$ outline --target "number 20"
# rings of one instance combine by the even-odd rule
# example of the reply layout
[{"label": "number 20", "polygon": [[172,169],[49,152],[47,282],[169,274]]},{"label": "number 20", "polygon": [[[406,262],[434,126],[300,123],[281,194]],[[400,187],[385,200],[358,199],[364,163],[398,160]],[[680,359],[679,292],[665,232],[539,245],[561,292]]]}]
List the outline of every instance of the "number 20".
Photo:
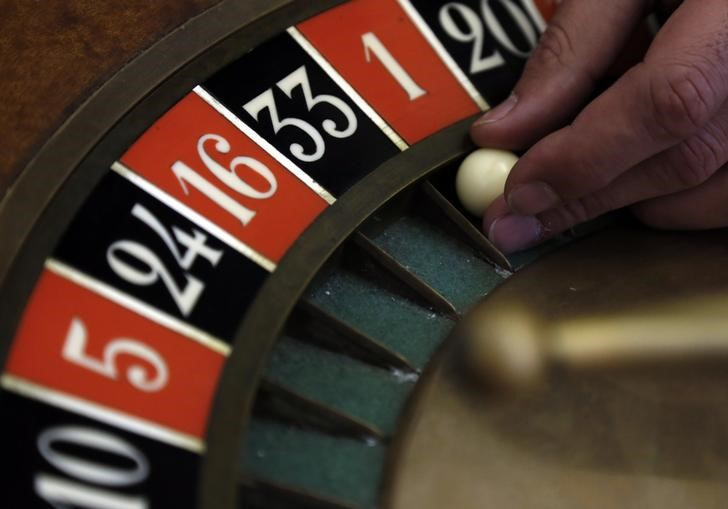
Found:
[{"label": "number 20", "polygon": [[[474,74],[496,68],[504,64],[505,60],[501,53],[496,49],[488,56],[483,57],[483,47],[485,43],[485,33],[483,23],[493,37],[512,54],[519,57],[526,58],[537,42],[537,34],[523,10],[511,0],[498,0],[515,22],[529,43],[529,49],[525,51],[518,48],[509,37],[490,6],[490,0],[481,0],[480,4],[483,22],[475,11],[463,3],[453,2],[447,3],[440,9],[439,16],[440,24],[448,35],[457,41],[465,43],[472,43],[472,48],[469,72]],[[467,27],[467,31],[462,30],[453,17],[456,13]]]}]

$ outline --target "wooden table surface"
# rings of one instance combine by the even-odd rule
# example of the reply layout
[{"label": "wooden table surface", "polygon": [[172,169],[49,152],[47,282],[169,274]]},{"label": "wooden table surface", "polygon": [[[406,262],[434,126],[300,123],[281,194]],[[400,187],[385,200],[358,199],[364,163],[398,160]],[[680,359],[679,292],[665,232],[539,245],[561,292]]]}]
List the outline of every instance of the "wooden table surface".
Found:
[{"label": "wooden table surface", "polygon": [[78,106],[125,64],[167,33],[221,0],[126,0],[122,2],[111,0],[9,0],[1,4],[3,12],[0,16],[0,200],[28,162],[48,138]]}]

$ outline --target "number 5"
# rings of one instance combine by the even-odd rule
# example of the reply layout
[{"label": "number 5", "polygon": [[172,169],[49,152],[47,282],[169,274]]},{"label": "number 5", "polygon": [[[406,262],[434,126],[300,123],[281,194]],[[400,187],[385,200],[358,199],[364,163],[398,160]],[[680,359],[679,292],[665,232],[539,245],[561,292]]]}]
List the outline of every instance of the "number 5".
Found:
[{"label": "number 5", "polygon": [[133,365],[128,368],[126,374],[127,379],[133,387],[146,392],[158,391],[164,387],[168,380],[168,368],[162,357],[154,350],[138,341],[125,338],[115,338],[105,346],[102,360],[89,357],[85,351],[88,336],[86,326],[81,319],[74,317],[68,332],[62,353],[64,359],[111,379],[117,379],[119,374],[115,361],[119,355],[124,354],[139,358],[154,366],[157,375],[151,379],[147,368],[138,364]]}]

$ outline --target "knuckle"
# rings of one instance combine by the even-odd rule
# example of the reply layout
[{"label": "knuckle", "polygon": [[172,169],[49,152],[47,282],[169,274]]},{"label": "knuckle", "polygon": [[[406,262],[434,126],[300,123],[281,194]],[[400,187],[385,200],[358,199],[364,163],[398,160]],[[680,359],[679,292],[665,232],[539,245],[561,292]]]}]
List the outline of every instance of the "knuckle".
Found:
[{"label": "knuckle", "polygon": [[540,170],[538,175],[540,179],[550,184],[564,200],[568,201],[577,199],[604,187],[611,182],[612,176],[609,171],[605,171],[605,162],[603,157],[595,157],[592,150],[588,149],[584,143],[578,143],[582,138],[579,125],[571,124],[548,136],[532,147],[528,154],[537,165]]},{"label": "knuckle", "polygon": [[574,200],[564,203],[556,212],[558,216],[561,230],[565,229],[588,220],[588,213],[584,205],[583,200]]},{"label": "knuckle", "polygon": [[649,81],[649,89],[655,124],[662,134],[674,139],[682,139],[690,135],[707,123],[713,115],[717,100],[715,92],[713,91],[710,78],[700,65],[694,63],[686,64],[675,64],[666,65],[663,71],[652,76]]},{"label": "knuckle", "polygon": [[609,189],[605,189],[580,199],[584,214],[582,221],[590,220],[602,214],[615,209],[621,206],[617,201],[613,193],[611,193]]},{"label": "knuckle", "polygon": [[723,162],[724,151],[717,138],[706,131],[700,135],[690,138],[679,145],[679,162],[675,170],[675,176],[679,184],[684,188],[694,187],[706,181]]},{"label": "knuckle", "polygon": [[581,198],[604,188],[610,184],[613,178],[612,174],[608,171],[605,171],[605,162],[592,156],[588,153],[580,151],[561,158],[568,162],[565,168],[570,170],[568,176],[570,183],[569,187],[572,191],[571,198]]},{"label": "knuckle", "polygon": [[551,236],[562,232],[577,225],[588,221],[613,208],[608,197],[601,196],[599,192],[576,200],[572,200],[564,203],[560,206],[543,213],[538,216],[546,232]]},{"label": "knuckle", "polygon": [[573,53],[573,49],[571,37],[566,29],[557,22],[551,22],[547,27],[540,39],[537,48],[535,49],[531,59],[534,63],[548,67],[565,67],[570,57]]},{"label": "knuckle", "polygon": [[580,199],[581,200],[576,200],[565,203],[563,207],[567,216],[571,219],[571,225],[582,223],[588,219],[588,213],[584,205],[584,200]]},{"label": "knuckle", "polygon": [[562,232],[569,228],[573,225],[572,219],[565,210],[564,207],[559,207],[542,213],[537,216],[539,221],[542,225],[542,236],[544,239],[549,238]]}]

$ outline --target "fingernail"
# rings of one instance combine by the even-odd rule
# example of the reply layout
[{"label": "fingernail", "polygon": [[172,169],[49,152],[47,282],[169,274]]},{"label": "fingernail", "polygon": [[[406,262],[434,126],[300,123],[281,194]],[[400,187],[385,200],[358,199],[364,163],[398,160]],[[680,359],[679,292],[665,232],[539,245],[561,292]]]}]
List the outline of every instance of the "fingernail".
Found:
[{"label": "fingernail", "polygon": [[541,213],[552,208],[561,202],[560,198],[554,190],[544,182],[535,181],[516,186],[508,195],[506,200],[510,208],[515,212],[522,215],[533,215]]},{"label": "fingernail", "polygon": [[507,99],[494,108],[493,108],[488,111],[479,119],[474,124],[474,126],[489,124],[500,120],[508,115],[518,102],[518,97],[512,93]]},{"label": "fingernail", "polygon": [[543,229],[541,223],[534,216],[523,216],[511,214],[499,218],[494,221],[489,228],[488,237],[495,246],[505,253],[510,253],[522,250],[539,242]]}]

